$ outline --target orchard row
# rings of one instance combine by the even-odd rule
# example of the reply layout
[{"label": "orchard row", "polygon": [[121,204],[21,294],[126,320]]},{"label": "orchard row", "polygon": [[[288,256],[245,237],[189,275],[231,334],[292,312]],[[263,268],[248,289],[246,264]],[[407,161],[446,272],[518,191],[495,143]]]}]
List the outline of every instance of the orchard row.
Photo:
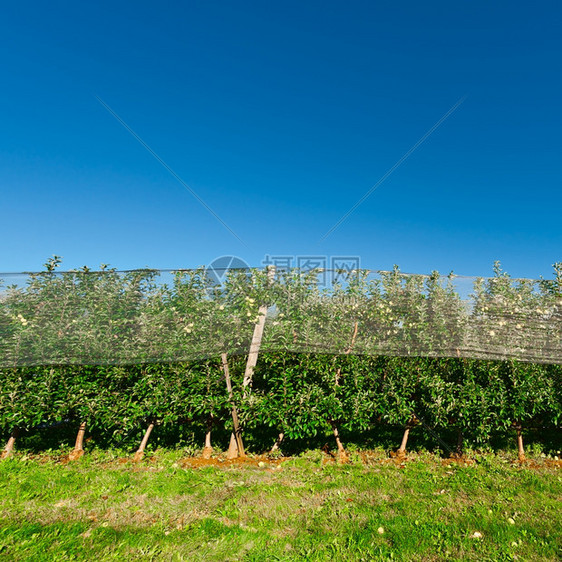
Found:
[{"label": "orchard row", "polygon": [[341,439],[341,432],[370,433],[383,424],[403,426],[404,435],[398,451],[405,452],[409,429],[417,424],[437,437],[444,428],[455,428],[459,436],[454,448],[460,453],[464,442],[476,446],[490,440],[497,431],[512,428],[523,456],[522,429],[537,426],[556,429],[562,422],[562,365],[461,359],[312,354],[262,353],[248,376],[248,357],[223,355],[201,361],[183,363],[118,366],[50,366],[3,369],[0,373],[2,388],[0,395],[0,430],[9,440],[5,454],[10,454],[19,431],[31,432],[67,421],[79,429],[74,456],[82,455],[84,435],[92,431],[105,432],[114,443],[132,445],[131,436],[145,433],[136,458],[141,457],[152,431],[182,426],[197,428],[204,437],[204,455],[211,455],[214,434],[232,434],[229,455],[245,454],[244,439],[267,430],[273,437],[269,447],[275,449],[288,440],[297,440],[328,432],[333,434],[341,456],[345,456],[345,445]]},{"label": "orchard row", "polygon": [[231,270],[219,285],[205,269],[171,272],[148,270],[121,272],[109,269],[92,273],[88,268],[72,272],[57,272],[58,259],[47,261],[45,272],[5,278],[0,285],[0,367],[14,367],[30,365],[115,365],[184,362],[219,356],[248,354],[252,345],[254,351],[314,353],[426,357],[460,357],[484,359],[513,359],[538,363],[562,363],[562,264],[555,264],[553,280],[513,280],[496,264],[493,277],[467,280],[451,276],[402,274],[396,266],[391,272],[354,271],[342,272],[327,287],[322,270],[307,271],[255,270]]}]

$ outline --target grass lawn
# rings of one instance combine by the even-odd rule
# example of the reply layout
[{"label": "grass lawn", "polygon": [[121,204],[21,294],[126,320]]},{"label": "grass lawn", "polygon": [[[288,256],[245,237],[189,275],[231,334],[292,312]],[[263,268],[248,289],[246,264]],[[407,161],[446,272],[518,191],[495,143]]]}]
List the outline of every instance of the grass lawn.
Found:
[{"label": "grass lawn", "polygon": [[387,458],[383,450],[352,454],[350,464],[337,464],[321,451],[311,451],[290,459],[253,459],[241,465],[216,460],[210,466],[192,459],[183,460],[181,451],[157,451],[137,465],[125,460],[119,451],[91,451],[74,463],[63,463],[60,454],[27,455],[21,452],[0,463],[0,558],[8,560],[283,560],[562,560],[562,471],[551,462],[536,458],[531,466],[520,466],[503,454],[475,456],[473,464],[447,462],[428,453],[414,453],[404,463]]}]

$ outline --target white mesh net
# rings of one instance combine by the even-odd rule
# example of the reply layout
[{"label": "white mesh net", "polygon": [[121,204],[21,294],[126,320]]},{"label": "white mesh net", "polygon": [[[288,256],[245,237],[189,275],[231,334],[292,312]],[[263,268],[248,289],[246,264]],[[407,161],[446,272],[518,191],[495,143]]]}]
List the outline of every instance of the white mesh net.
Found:
[{"label": "white mesh net", "polygon": [[121,364],[186,361],[221,354],[247,354],[252,344],[266,351],[342,353],[401,356],[464,357],[487,359],[514,359],[531,362],[562,363],[562,264],[556,264],[553,280],[512,279],[497,267],[493,278],[402,274],[397,268],[389,272],[364,270],[349,271],[258,269],[228,270],[221,285],[205,269],[170,271],[148,270],[118,271],[111,269],[0,275],[0,367],[48,364]]}]

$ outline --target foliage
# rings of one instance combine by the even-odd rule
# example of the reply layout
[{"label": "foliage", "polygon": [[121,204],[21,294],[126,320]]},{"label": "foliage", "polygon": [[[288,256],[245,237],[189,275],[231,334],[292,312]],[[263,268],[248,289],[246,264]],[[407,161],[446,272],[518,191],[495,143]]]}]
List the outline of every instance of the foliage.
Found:
[{"label": "foliage", "polygon": [[[119,272],[104,265],[96,272],[87,269],[58,273],[59,257],[46,262],[44,272],[29,274],[26,286],[11,285],[0,294],[0,348],[2,352],[0,426],[2,433],[72,420],[105,430],[118,442],[152,423],[164,429],[186,424],[231,430],[231,408],[234,403],[246,434],[268,427],[292,440],[321,435],[335,427],[348,432],[370,432],[377,424],[404,425],[418,421],[435,431],[454,426],[472,443],[488,441],[494,432],[515,426],[557,426],[562,418],[562,337],[562,264],[555,264],[555,280],[513,280],[496,263],[493,278],[476,280],[471,303],[460,298],[452,277],[405,275],[397,269],[374,276],[365,271],[343,272],[331,286],[322,288],[318,283],[320,271],[278,271],[273,279],[268,270],[231,271],[223,285],[214,284],[203,269],[175,272],[167,283],[153,269]],[[268,311],[260,356],[251,387],[242,388],[244,361],[259,314]],[[229,397],[219,359],[221,353],[228,353],[234,393]]]},{"label": "foliage", "polygon": [[44,264],[47,270],[22,277],[26,285],[12,284],[0,291],[0,363],[3,367],[33,365],[116,365],[181,362],[215,357],[225,352],[231,355],[247,354],[255,325],[266,306],[267,315],[262,347],[264,351],[424,357],[465,357],[469,359],[510,359],[540,363],[562,363],[562,264],[554,264],[554,280],[512,279],[496,262],[493,278],[475,280],[470,299],[460,297],[454,276],[402,274],[396,266],[389,272],[352,271],[339,273],[331,283],[321,286],[323,271],[277,271],[273,277],[270,270],[230,270],[223,285],[217,285],[204,269],[176,271],[173,276],[150,269],[120,272],[102,265],[98,272],[85,267],[75,271],[59,272],[60,259],[56,256]]}]

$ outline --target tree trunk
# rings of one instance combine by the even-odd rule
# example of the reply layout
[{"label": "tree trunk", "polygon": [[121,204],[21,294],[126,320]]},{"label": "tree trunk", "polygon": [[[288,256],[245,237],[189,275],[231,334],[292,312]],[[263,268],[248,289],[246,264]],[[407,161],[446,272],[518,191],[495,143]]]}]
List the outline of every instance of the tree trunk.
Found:
[{"label": "tree trunk", "polygon": [[522,435],[522,427],[519,423],[516,427],[517,439],[518,453],[518,457],[519,461],[523,461],[525,460],[525,456],[523,440]]},{"label": "tree trunk", "polygon": [[79,459],[84,453],[83,445],[85,433],[86,426],[86,422],[81,422],[77,435],[74,449],[69,455],[67,460],[73,461]]},{"label": "tree trunk", "polygon": [[457,435],[457,440],[456,453],[458,456],[462,456],[463,451],[463,447],[464,437],[463,432],[459,427]]},{"label": "tree trunk", "polygon": [[4,450],[2,453],[1,458],[4,459],[9,458],[13,454],[15,442],[19,434],[19,428],[14,428],[12,431]]},{"label": "tree trunk", "polygon": [[339,436],[339,432],[335,422],[331,421],[331,425],[336,442],[338,450],[338,460],[345,463],[349,461],[349,458],[341,441]]},{"label": "tree trunk", "polygon": [[210,415],[207,424],[207,430],[205,436],[205,444],[202,453],[202,459],[210,459],[213,452],[213,448],[211,444],[211,439],[212,419],[212,415]]},{"label": "tree trunk", "polygon": [[284,438],[284,433],[282,432],[280,432],[275,442],[270,451],[270,454],[273,453],[278,450]]},{"label": "tree trunk", "polygon": [[236,407],[233,400],[233,394],[229,370],[227,354],[222,352],[221,357],[222,367],[224,374],[228,393],[232,406],[232,410],[231,412],[233,421],[234,431],[231,435],[231,439],[227,456],[230,459],[239,456],[245,456],[245,452]]},{"label": "tree trunk", "polygon": [[410,423],[408,423],[405,429],[402,439],[401,444],[397,452],[397,456],[404,456],[406,451],[406,448],[410,431],[411,427],[410,428]]},{"label": "tree trunk", "polygon": [[239,455],[239,451],[237,442],[236,437],[234,433],[231,433],[229,448],[227,454],[227,459],[233,459],[238,457]]},{"label": "tree trunk", "polygon": [[146,430],[140,445],[138,449],[133,458],[133,462],[140,462],[144,456],[144,452],[149,438],[155,424],[151,422]]},{"label": "tree trunk", "polygon": [[[336,442],[338,449],[338,457],[341,462],[348,462],[349,458],[341,442],[336,424],[333,420],[330,420]],[[350,354],[353,349],[357,334],[358,330],[358,322],[355,322],[351,340],[349,347],[345,351],[346,355]],[[335,385],[338,386],[340,385],[341,368],[337,368],[335,376]]]}]

